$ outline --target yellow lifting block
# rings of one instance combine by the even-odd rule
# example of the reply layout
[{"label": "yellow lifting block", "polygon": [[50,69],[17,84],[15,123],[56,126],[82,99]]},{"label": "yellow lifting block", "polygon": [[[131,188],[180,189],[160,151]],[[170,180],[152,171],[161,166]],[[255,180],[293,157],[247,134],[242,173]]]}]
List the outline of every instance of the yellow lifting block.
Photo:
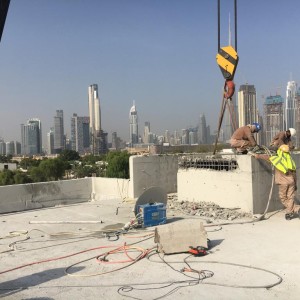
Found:
[{"label": "yellow lifting block", "polygon": [[228,46],[220,48],[218,54],[216,55],[216,59],[225,80],[233,80],[233,79],[238,62],[239,58],[237,53],[233,47],[231,46]]}]

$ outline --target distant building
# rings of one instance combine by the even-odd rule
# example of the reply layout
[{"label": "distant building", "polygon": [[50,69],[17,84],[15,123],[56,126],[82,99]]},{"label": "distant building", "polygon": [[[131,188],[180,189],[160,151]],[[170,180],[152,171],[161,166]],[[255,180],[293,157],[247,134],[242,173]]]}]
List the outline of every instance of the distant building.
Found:
[{"label": "distant building", "polygon": [[256,96],[256,90],[254,86],[255,85],[251,85],[245,84],[246,85],[241,85],[238,94],[238,109],[239,127],[244,126],[248,124],[252,124],[254,122],[258,122],[258,112]]},{"label": "distant building", "polygon": [[89,117],[80,117],[76,115],[75,112],[71,118],[71,149],[78,152],[80,154],[82,154],[90,152],[90,121]]},{"label": "distant building", "polygon": [[298,149],[300,146],[300,88],[299,88],[296,93],[296,104],[295,102],[296,108],[296,123],[295,128],[297,133],[296,136],[296,141],[295,145]]},{"label": "distant building", "polygon": [[295,128],[296,126],[296,99],[297,85],[295,81],[289,81],[287,84],[286,97],[285,110],[285,114],[286,128]]},{"label": "distant building", "polygon": [[47,154],[50,155],[55,154],[54,151],[54,129],[52,128],[50,128],[50,130],[47,134]]},{"label": "distant building", "polygon": [[197,140],[197,133],[194,131],[190,131],[189,134],[189,144],[192,145],[196,144]]},{"label": "distant building", "polygon": [[0,163],[0,171],[7,170],[9,170],[13,171],[17,170],[17,164],[15,163]]},{"label": "distant building", "polygon": [[188,145],[189,143],[189,130],[187,129],[182,129],[181,144],[184,145]]},{"label": "distant building", "polygon": [[117,136],[117,132],[113,132],[112,135],[112,148],[116,150],[120,150],[121,146],[121,139]]},{"label": "distant building", "polygon": [[15,141],[14,144],[14,148],[15,150],[14,155],[20,155],[21,153],[21,143],[17,141]]},{"label": "distant building", "polygon": [[169,130],[165,130],[164,141],[166,143],[170,143],[170,134]]},{"label": "distant building", "polygon": [[15,145],[14,141],[9,141],[11,142],[6,142],[6,153],[7,157],[8,155],[12,155],[12,157],[15,153]]},{"label": "distant building", "polygon": [[198,143],[201,144],[207,144],[208,140],[207,131],[206,119],[204,114],[201,114],[199,119],[198,128]]},{"label": "distant building", "polygon": [[130,132],[129,141],[129,146],[132,147],[136,144],[137,144],[139,139],[138,130],[138,116],[135,104],[133,101],[133,105],[130,110],[129,115]]},{"label": "distant building", "polygon": [[275,95],[277,96],[272,96],[266,97],[264,105],[264,129],[263,131],[265,135],[265,144],[268,145],[270,144],[274,136],[280,131],[284,130],[284,99],[279,95]]},{"label": "distant building", "polygon": [[101,136],[100,138],[102,128],[101,127],[101,112],[100,101],[98,93],[98,86],[97,84],[93,84],[89,86],[88,91],[89,114],[90,121],[89,125],[90,139],[90,147],[93,154],[99,154],[102,147],[100,144],[101,142]]},{"label": "distant building", "polygon": [[6,155],[6,144],[3,139],[0,139],[0,155]]},{"label": "distant building", "polygon": [[65,149],[65,144],[64,125],[63,110],[56,110],[56,116],[54,116],[54,153],[57,154],[63,152],[61,151]]},{"label": "distant building", "polygon": [[21,124],[21,154],[24,155],[31,155],[42,154],[42,127],[41,122],[38,118],[33,118],[28,120],[26,124]]},{"label": "distant building", "polygon": [[144,127],[144,131],[143,142],[146,144],[150,143],[149,142],[150,124],[150,122],[148,121],[146,122],[145,123]]}]

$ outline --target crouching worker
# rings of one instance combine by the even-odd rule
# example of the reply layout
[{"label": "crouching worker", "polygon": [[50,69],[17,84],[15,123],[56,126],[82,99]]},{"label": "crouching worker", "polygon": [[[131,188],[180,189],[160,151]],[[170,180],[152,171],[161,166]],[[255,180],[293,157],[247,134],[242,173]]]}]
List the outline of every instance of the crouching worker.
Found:
[{"label": "crouching worker", "polygon": [[250,154],[258,159],[263,159],[269,161],[275,168],[275,182],[279,187],[279,197],[282,203],[286,207],[286,212],[285,216],[286,220],[290,220],[297,215],[300,219],[300,205],[296,205],[294,200],[297,187],[296,169],[296,165],[289,152],[290,150],[288,145],[281,145],[277,151],[277,154],[270,156],[263,154]]},{"label": "crouching worker", "polygon": [[277,133],[274,137],[270,145],[270,149],[273,150],[277,150],[281,145],[285,144],[289,146],[290,150],[294,149],[294,147],[292,143],[291,138],[296,135],[296,130],[293,128],[289,128],[288,130]]},{"label": "crouching worker", "polygon": [[232,136],[230,141],[231,145],[231,147],[235,148],[237,152],[237,154],[247,154],[247,150],[248,148],[257,146],[257,143],[254,137],[254,133],[256,133],[260,131],[262,126],[258,123],[254,123],[239,128],[234,132]]}]

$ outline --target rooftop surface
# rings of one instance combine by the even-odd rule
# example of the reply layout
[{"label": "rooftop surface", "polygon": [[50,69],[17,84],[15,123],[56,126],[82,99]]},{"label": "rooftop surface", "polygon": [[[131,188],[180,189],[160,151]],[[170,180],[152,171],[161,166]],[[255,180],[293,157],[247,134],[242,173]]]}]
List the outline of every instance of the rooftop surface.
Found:
[{"label": "rooftop surface", "polygon": [[[300,289],[298,282],[300,271],[300,247],[299,236],[300,220],[296,218],[290,221],[285,220],[283,211],[270,214],[266,220],[249,223],[251,219],[233,220],[240,224],[212,226],[203,220],[212,247],[206,256],[194,257],[187,254],[166,255],[158,254],[154,251],[137,261],[136,257],[148,254],[146,250],[157,246],[152,235],[155,227],[149,227],[118,236],[102,233],[120,228],[134,217],[133,210],[134,204],[115,199],[108,199],[73,205],[65,206],[0,215],[1,230],[0,251],[1,264],[0,271],[0,297],[7,299],[176,299],[299,299]],[[183,222],[185,218],[192,218],[177,211],[167,210],[168,223],[175,222]],[[181,272],[184,267],[204,272]],[[104,252],[120,249],[105,257]],[[126,242],[126,251],[120,250]]]}]

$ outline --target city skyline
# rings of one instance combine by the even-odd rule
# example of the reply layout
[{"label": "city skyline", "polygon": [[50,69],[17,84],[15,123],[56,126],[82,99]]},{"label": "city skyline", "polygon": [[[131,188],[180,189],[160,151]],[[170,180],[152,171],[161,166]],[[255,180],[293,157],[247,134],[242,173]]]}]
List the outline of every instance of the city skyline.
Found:
[{"label": "city skyline", "polygon": [[[221,91],[224,80],[215,61],[217,49],[217,1],[180,1],[172,0],[144,2],[132,0],[124,1],[113,0],[109,1],[72,1],[44,1],[26,0],[11,2],[0,46],[0,135],[5,140],[21,140],[19,127],[24,121],[35,117],[41,119],[43,126],[43,145],[46,140],[46,134],[53,125],[53,115],[57,109],[64,111],[66,132],[70,138],[70,121],[73,113],[83,116],[88,115],[88,101],[85,87],[97,82],[101,100],[102,126],[109,136],[115,131],[124,140],[129,141],[128,110],[134,98],[138,107],[140,126],[150,120],[152,131],[164,136],[164,131],[175,132],[196,123],[203,112],[212,132],[216,129],[221,102]],[[248,3],[238,0],[238,53],[240,58],[235,77],[236,86],[247,83],[256,86],[258,106],[262,112],[262,95],[279,93],[284,97],[287,82],[292,80],[299,82],[299,69],[296,63],[298,55],[297,24],[299,2],[294,0],[269,4],[258,0]],[[233,1],[221,1],[222,19],[221,46],[228,44],[228,14],[233,12]],[[283,16],[278,23],[273,16]],[[292,39],[293,47],[286,47]]]}]

